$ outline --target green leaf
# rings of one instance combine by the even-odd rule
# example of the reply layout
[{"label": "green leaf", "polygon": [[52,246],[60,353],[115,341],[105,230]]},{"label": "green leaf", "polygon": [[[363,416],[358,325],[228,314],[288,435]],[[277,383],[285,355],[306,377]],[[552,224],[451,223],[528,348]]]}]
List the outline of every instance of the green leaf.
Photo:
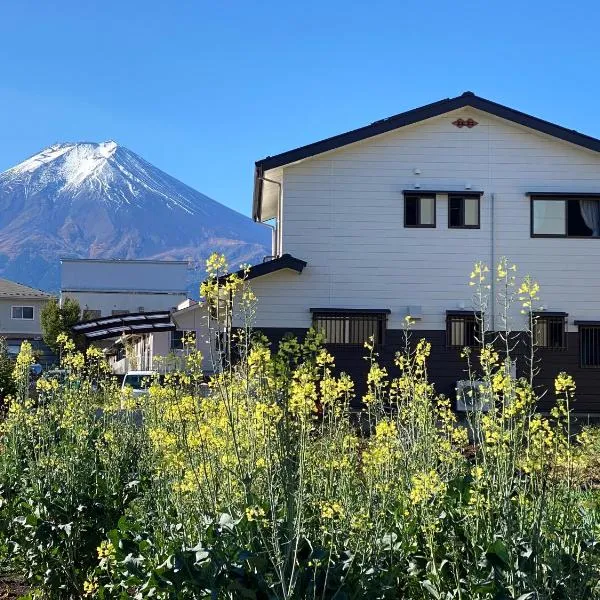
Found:
[{"label": "green leaf", "polygon": [[486,552],[486,557],[495,567],[500,568],[510,567],[510,559],[505,544],[500,540],[495,540],[488,548]]},{"label": "green leaf", "polygon": [[440,595],[433,585],[429,580],[424,580],[420,582],[423,587],[437,600],[440,600]]}]

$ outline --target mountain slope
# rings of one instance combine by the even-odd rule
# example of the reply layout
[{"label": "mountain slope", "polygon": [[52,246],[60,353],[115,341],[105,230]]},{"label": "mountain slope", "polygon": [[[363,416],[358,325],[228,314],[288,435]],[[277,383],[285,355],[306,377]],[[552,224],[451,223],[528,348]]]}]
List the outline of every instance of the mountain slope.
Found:
[{"label": "mountain slope", "polygon": [[0,276],[54,292],[59,288],[59,257],[188,259],[199,266],[195,279],[202,279],[203,262],[212,251],[224,252],[234,267],[243,262],[258,262],[269,252],[270,238],[268,230],[175,179],[115,142],[100,143],[67,143],[53,145],[12,168],[0,174]]}]

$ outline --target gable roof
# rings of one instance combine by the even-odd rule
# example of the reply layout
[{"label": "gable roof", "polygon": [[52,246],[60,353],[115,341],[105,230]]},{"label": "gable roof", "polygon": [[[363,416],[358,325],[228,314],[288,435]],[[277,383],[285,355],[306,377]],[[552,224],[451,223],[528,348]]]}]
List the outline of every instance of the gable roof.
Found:
[{"label": "gable roof", "polygon": [[0,278],[0,298],[25,299],[49,299],[53,297],[51,294],[5,279]]},{"label": "gable roof", "polygon": [[261,220],[263,176],[266,171],[279,167],[360,141],[468,106],[557,138],[600,153],[600,139],[595,138],[527,114],[478,96],[468,90],[459,96],[442,100],[374,122],[369,125],[291,150],[274,156],[269,156],[256,162],[253,207],[253,218],[257,221]]}]

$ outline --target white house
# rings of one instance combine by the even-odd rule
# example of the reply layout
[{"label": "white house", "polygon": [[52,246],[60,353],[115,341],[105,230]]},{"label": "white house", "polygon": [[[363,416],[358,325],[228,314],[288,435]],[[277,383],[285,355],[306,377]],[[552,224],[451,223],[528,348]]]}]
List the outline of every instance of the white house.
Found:
[{"label": "white house", "polygon": [[42,333],[40,317],[41,311],[48,301],[54,297],[50,294],[6,279],[0,279],[0,336],[6,339],[9,351],[13,355],[17,355],[24,340],[30,341],[35,350],[40,354],[40,361],[47,362],[52,360],[50,351],[42,341]]},{"label": "white house", "polygon": [[186,280],[188,267],[187,261],[132,260],[104,259],[75,259],[63,258],[61,262],[61,301],[68,297],[76,299],[89,318],[94,318],[152,311],[171,310],[187,298]]},{"label": "white house", "polygon": [[[251,285],[259,300],[255,326],[277,341],[287,331],[301,335],[313,324],[325,332],[340,368],[360,377],[366,369],[362,344],[369,335],[375,335],[382,361],[393,371],[393,357],[403,341],[402,323],[407,313],[415,317],[415,335],[432,341],[430,372],[438,391],[453,396],[457,380],[465,378],[461,349],[473,343],[476,329],[469,275],[476,260],[494,264],[501,256],[518,265],[520,274],[530,273],[541,283],[541,304],[545,307],[536,332],[543,366],[537,383],[549,387],[554,375],[563,368],[575,376],[578,386],[577,411],[600,412],[600,152],[599,140],[465,92],[461,96],[436,102],[309,145],[256,162],[253,219],[275,224],[274,259],[250,270]],[[513,327],[524,330],[525,318],[515,309]],[[499,306],[493,306],[491,328],[499,328]],[[516,365],[523,373],[524,359]]]}]

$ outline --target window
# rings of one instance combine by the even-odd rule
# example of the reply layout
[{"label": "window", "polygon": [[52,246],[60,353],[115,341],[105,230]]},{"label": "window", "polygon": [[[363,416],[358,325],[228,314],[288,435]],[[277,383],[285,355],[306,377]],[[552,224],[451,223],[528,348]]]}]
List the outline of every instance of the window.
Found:
[{"label": "window", "polygon": [[447,330],[446,332],[447,346],[460,348],[467,347],[474,347],[480,342],[481,334],[480,336],[481,326],[480,318],[477,313],[470,311],[448,311],[446,319]]},{"label": "window", "polygon": [[448,228],[480,228],[480,199],[479,195],[475,196],[471,195],[449,195],[448,200]]},{"label": "window", "polygon": [[311,309],[313,316],[313,328],[325,335],[325,344],[363,346],[372,336],[376,345],[382,345],[384,341],[388,310],[363,310],[325,309]]},{"label": "window", "polygon": [[421,195],[406,194],[404,199],[405,205],[405,227],[430,227],[432,228],[436,226],[436,199],[435,195]]},{"label": "window", "polygon": [[12,306],[12,319],[21,320],[34,320],[34,308],[31,306]]},{"label": "window", "polygon": [[582,368],[600,368],[600,323],[593,323],[595,324],[579,325],[580,351],[580,362]]},{"label": "window", "polygon": [[534,313],[533,332],[533,340],[536,347],[548,349],[566,349],[566,323],[567,313],[561,313],[549,314],[547,313]]},{"label": "window", "polygon": [[9,355],[14,358],[15,358],[19,355],[21,348],[21,344],[19,343],[8,343],[7,347]]},{"label": "window", "polygon": [[176,330],[171,332],[171,350],[181,350],[185,349],[186,345],[186,341],[188,341],[188,347],[189,349],[189,340],[193,332],[185,330]]},{"label": "window", "polygon": [[592,197],[560,196],[556,195],[548,196],[539,195],[531,197],[531,237],[600,237],[600,197]]}]

